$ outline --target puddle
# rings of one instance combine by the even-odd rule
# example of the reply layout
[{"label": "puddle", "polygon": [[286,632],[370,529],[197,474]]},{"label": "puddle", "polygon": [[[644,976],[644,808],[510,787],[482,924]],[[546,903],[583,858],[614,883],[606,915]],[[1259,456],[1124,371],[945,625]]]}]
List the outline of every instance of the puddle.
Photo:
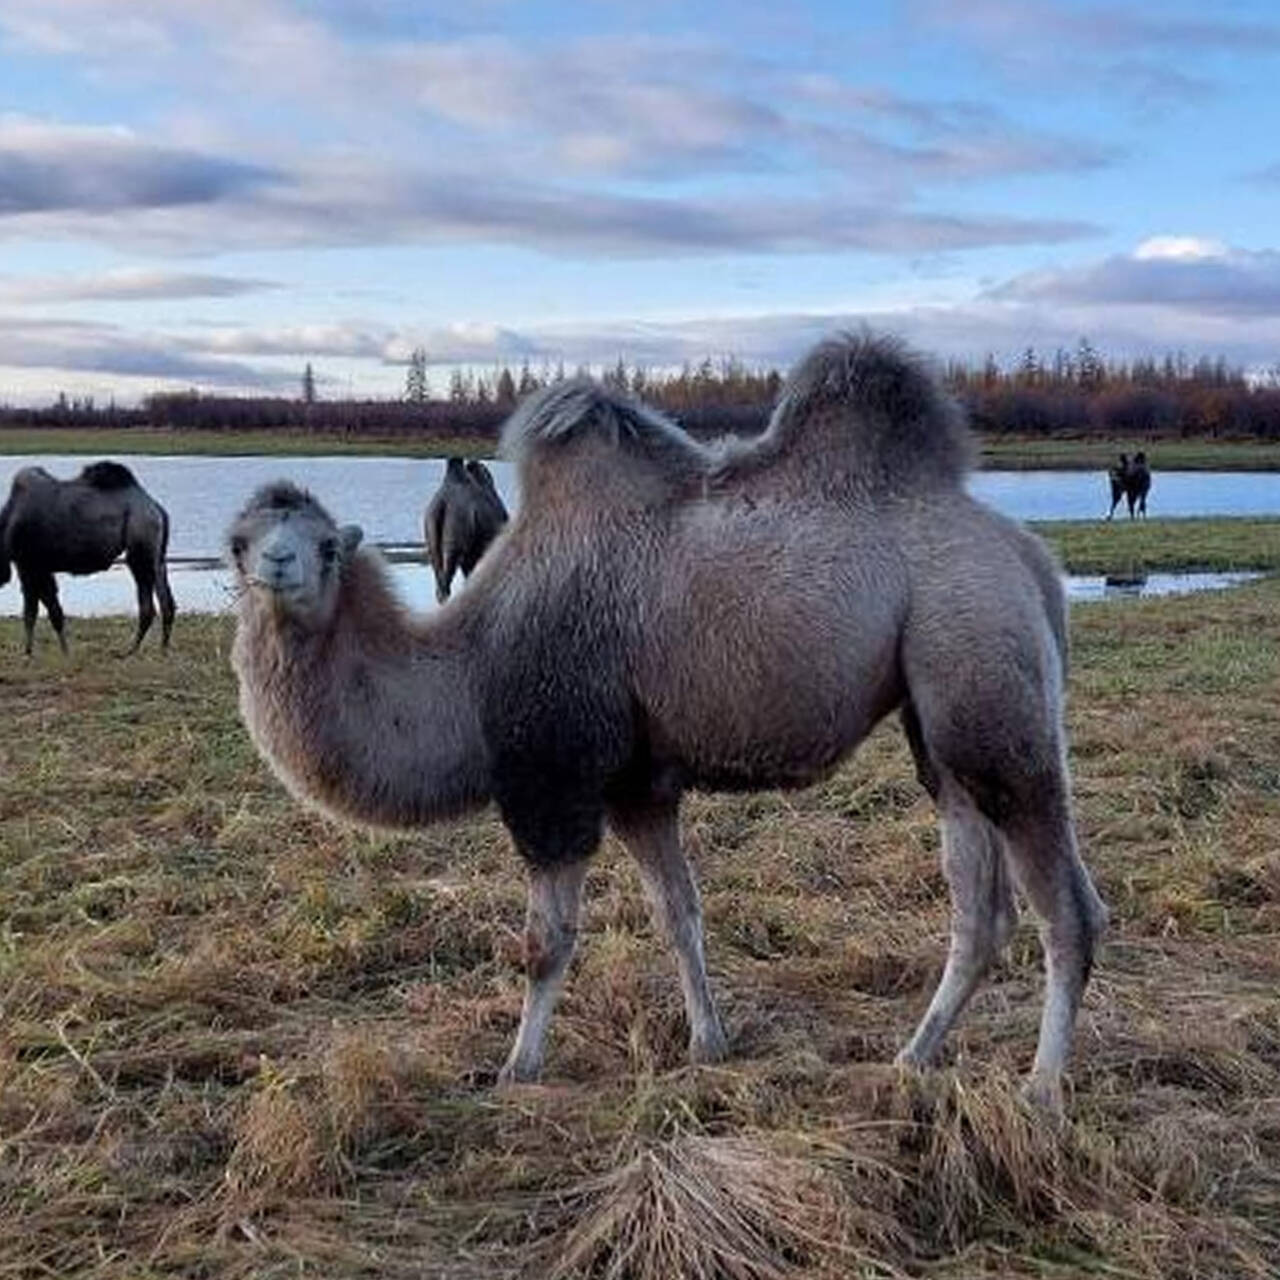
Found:
[{"label": "puddle", "polygon": [[1144,575],[1067,575],[1065,579],[1069,601],[1078,602],[1168,596],[1227,589],[1258,580],[1262,572],[1222,572],[1154,573]]}]

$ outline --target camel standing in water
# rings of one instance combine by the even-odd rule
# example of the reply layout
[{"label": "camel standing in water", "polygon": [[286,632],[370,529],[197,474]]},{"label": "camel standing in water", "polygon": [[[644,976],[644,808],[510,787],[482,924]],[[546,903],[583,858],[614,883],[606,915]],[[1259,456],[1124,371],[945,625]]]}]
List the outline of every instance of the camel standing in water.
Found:
[{"label": "camel standing in water", "polygon": [[424,536],[428,558],[435,574],[437,601],[442,603],[449,598],[454,574],[459,570],[468,578],[509,517],[489,470],[480,460],[450,457],[440,486],[428,505],[424,519]]},{"label": "camel standing in water", "polygon": [[162,626],[162,645],[167,649],[176,608],[165,569],[170,524],[166,511],[138,483],[131,470],[115,462],[103,461],[86,465],[78,477],[64,482],[38,467],[23,468],[14,478],[8,500],[0,511],[0,587],[9,582],[11,561],[16,568],[24,599],[25,653],[32,654],[34,628],[39,605],[43,603],[61,648],[66,653],[65,616],[59,602],[55,574],[62,572],[85,575],[104,571],[122,554],[136,583],[139,614],[136,634],[129,653],[136,652],[154,620],[158,600]]},{"label": "camel standing in water", "polygon": [[918,362],[892,341],[863,335],[825,341],[790,375],[766,432],[754,439],[702,446],[661,415],[587,382],[561,383],[530,398],[506,425],[503,446],[518,465],[523,507],[464,595],[431,617],[408,617],[356,526],[339,527],[313,497],[284,481],[258,491],[232,526],[228,544],[242,590],[233,654],[242,714],[259,751],[298,798],[344,820],[409,829],[495,802],[528,868],[527,987],[519,1030],[501,1078],[526,1081],[539,1075],[547,1026],[573,948],[585,870],[607,824],[635,857],[658,922],[677,953],[694,1061],[721,1060],[728,1046],[706,976],[699,895],[678,838],[677,811],[684,790],[798,787],[826,777],[885,715],[899,708],[921,780],[941,812],[943,865],[952,896],[952,941],[940,985],[900,1059],[926,1064],[1012,930],[1017,882],[1041,920],[1048,982],[1028,1096],[1056,1110],[1073,1026],[1106,912],[1077,853],[1064,744],[1065,604],[1056,565],[1038,540],[964,492],[970,442],[959,411]]}]

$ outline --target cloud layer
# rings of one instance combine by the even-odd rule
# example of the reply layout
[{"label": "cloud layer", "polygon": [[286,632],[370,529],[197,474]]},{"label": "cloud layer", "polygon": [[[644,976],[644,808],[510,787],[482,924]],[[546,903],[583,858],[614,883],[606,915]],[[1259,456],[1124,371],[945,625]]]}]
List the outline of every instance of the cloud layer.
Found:
[{"label": "cloud layer", "polygon": [[1192,313],[1218,316],[1280,318],[1280,252],[1235,250],[1186,238],[1166,238],[1156,253],[1141,247],[1131,255],[1120,255],[1080,268],[1023,275],[990,290],[987,297],[1002,301],[1171,308]]},{"label": "cloud layer", "polygon": [[[1199,344],[1252,363],[1280,339],[1280,251],[1226,247],[1198,233],[1196,211],[1223,241],[1264,244],[1259,234],[1235,233],[1197,189],[1188,189],[1187,228],[1155,226],[1118,173],[1142,172],[1197,139],[1172,112],[1221,106],[1235,74],[1280,56],[1280,24],[1258,3],[1214,8],[1036,0],[915,1],[840,18],[829,5],[738,6],[732,23],[707,21],[695,7],[573,6],[355,0],[6,0],[0,8],[0,69],[23,113],[0,114],[0,369],[45,369],[232,389],[295,388],[302,361],[328,361],[389,391],[416,345],[438,364],[536,360],[673,364],[728,352],[757,363],[784,364],[824,331],[866,319],[931,349],[968,358],[1090,339],[1115,353]],[[583,320],[572,319],[573,295],[548,285],[547,320],[512,324],[511,314],[542,315],[536,284],[506,309],[504,270],[582,282]],[[431,277],[376,277],[411,261],[403,247],[448,248],[445,290]],[[1280,163],[1255,149],[1239,161],[1237,189],[1263,202]],[[495,263],[477,324],[460,262]],[[345,308],[375,295],[392,301],[385,317],[348,317]],[[950,301],[890,308],[867,300],[893,295]],[[675,281],[647,305],[647,274]],[[737,281],[764,279],[758,299]]]}]

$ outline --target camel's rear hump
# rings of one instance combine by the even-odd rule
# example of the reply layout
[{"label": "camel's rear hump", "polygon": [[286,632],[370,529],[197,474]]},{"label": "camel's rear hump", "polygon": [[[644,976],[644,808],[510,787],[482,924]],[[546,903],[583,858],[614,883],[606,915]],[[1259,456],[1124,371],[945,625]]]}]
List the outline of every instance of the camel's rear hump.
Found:
[{"label": "camel's rear hump", "polygon": [[789,374],[764,434],[754,439],[724,441],[718,471],[722,478],[776,472],[789,493],[801,485],[810,492],[856,491],[878,495],[912,493],[935,487],[960,488],[971,463],[972,442],[961,407],[943,388],[925,361],[893,337],[864,333],[841,333],[817,345]]}]

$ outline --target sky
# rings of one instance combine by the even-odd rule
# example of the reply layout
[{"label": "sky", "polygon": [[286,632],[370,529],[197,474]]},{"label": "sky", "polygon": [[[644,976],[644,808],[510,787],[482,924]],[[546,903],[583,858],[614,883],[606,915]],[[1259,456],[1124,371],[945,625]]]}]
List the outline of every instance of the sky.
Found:
[{"label": "sky", "polygon": [[619,0],[4,0],[0,7],[0,404],[48,403],[60,393],[130,404],[157,390],[296,395],[309,362],[322,397],[400,395],[410,352],[423,347],[436,392],[454,365],[675,365],[709,356],[783,368],[830,330],[863,324],[897,333],[942,359],[1014,361],[1028,345],[1044,354],[1086,338],[1107,355],[1209,354],[1258,371],[1280,366],[1280,11],[1271,0],[1076,3],[1072,0],[799,0],[716,4]]}]

